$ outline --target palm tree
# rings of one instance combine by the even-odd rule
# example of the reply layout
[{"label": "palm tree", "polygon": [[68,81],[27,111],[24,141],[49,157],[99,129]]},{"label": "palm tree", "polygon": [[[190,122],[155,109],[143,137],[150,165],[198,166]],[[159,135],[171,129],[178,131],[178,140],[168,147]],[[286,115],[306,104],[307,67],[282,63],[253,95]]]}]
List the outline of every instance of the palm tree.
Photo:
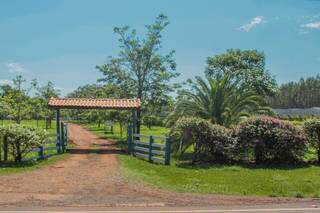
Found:
[{"label": "palm tree", "polygon": [[205,81],[200,77],[196,77],[196,81],[192,83],[192,90],[185,90],[180,93],[176,107],[174,111],[170,116],[169,120],[173,121],[182,116],[194,116],[209,120],[213,123],[228,127],[232,124],[238,122],[241,117],[248,116],[252,114],[257,114],[263,112],[271,112],[270,108],[266,106],[263,98],[255,92],[249,89],[244,88],[240,88],[238,82],[230,80],[229,75],[216,78],[209,78]]}]

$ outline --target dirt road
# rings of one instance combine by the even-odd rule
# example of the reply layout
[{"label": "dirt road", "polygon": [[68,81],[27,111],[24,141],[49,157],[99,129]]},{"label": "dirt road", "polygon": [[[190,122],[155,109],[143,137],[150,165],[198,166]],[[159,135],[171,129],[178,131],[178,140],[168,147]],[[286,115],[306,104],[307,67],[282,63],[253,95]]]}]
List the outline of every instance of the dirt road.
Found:
[{"label": "dirt road", "polygon": [[295,204],[300,203],[304,205],[319,205],[319,201],[310,199],[286,199],[255,197],[204,195],[197,195],[186,193],[169,192],[144,185],[129,182],[120,175],[119,168],[118,155],[123,153],[119,150],[109,141],[97,138],[94,134],[77,125],[69,124],[69,133],[70,139],[78,146],[63,160],[59,161],[53,165],[43,168],[23,173],[0,176],[0,209],[7,207],[84,207],[129,207],[133,206],[142,207],[147,206],[151,207],[172,206],[221,206],[240,205]]}]

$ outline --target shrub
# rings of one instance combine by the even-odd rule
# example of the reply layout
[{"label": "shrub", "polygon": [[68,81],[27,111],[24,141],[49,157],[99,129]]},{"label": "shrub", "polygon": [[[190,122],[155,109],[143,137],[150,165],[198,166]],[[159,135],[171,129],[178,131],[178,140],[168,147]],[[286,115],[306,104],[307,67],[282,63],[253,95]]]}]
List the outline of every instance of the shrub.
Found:
[{"label": "shrub", "polygon": [[282,121],[276,118],[265,116],[256,117],[250,118],[238,124],[238,125],[234,130],[234,134],[237,138],[237,153],[242,155],[248,157],[252,154],[256,163],[290,163],[299,161],[305,154],[307,147],[307,141],[304,133],[302,130],[288,122]]},{"label": "shrub", "polygon": [[40,130],[32,127],[15,124],[13,125],[6,126],[0,128],[0,135],[3,139],[3,141],[6,141],[8,145],[8,148],[13,157],[15,162],[21,162],[22,158],[34,148],[36,148],[44,144],[47,138],[46,132],[44,130]]},{"label": "shrub", "polygon": [[304,124],[304,129],[307,134],[311,145],[316,149],[317,149],[318,155],[318,161],[320,164],[320,120],[309,120],[311,121],[306,121]]},{"label": "shrub", "polygon": [[232,148],[234,145],[235,141],[230,135],[230,131],[226,128],[222,126],[218,125],[214,125],[208,121],[203,119],[197,118],[185,118],[183,117],[178,120],[171,130],[170,135],[172,138],[173,144],[173,151],[177,154],[181,156],[189,147],[193,147],[193,151],[192,158],[193,162],[200,161],[202,162],[207,161],[223,161],[229,159],[232,152]]}]

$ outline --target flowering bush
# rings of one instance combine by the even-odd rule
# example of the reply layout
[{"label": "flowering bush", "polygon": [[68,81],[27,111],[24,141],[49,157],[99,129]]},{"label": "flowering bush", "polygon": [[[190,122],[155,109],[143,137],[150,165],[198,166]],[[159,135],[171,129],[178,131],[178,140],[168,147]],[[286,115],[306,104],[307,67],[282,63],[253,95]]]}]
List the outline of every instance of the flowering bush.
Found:
[{"label": "flowering bush", "polygon": [[308,136],[309,136],[308,138],[310,142],[311,145],[316,149],[317,149],[318,155],[318,161],[320,164],[320,120],[309,120],[311,121],[306,121],[304,124],[304,129]]},{"label": "flowering bush", "polygon": [[172,138],[173,144],[173,151],[177,154],[182,155],[189,147],[193,147],[193,162],[198,161],[220,161],[229,159],[231,157],[232,149],[236,141],[230,136],[230,131],[226,128],[222,126],[218,125],[213,125],[208,121],[203,119],[195,118],[180,118],[172,128],[170,134]]},{"label": "flowering bush", "polygon": [[238,124],[238,125],[234,130],[234,134],[237,139],[237,154],[249,158],[252,154],[256,163],[264,163],[268,162],[277,163],[289,163],[299,161],[305,154],[307,147],[307,140],[303,131],[288,122],[282,121],[273,117],[261,116],[259,117],[252,117]]},{"label": "flowering bush", "polygon": [[46,132],[44,130],[40,130],[32,127],[15,124],[13,125],[6,126],[4,127],[0,127],[0,137],[3,138],[3,142],[6,141],[8,145],[8,148],[13,157],[16,162],[21,162],[22,159],[31,149],[36,148],[44,144],[47,138]]}]

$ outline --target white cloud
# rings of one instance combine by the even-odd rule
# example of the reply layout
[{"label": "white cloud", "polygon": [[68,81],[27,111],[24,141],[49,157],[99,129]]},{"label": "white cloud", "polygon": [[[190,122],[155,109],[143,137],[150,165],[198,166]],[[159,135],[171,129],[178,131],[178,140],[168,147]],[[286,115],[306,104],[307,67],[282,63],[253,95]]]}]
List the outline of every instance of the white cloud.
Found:
[{"label": "white cloud", "polygon": [[0,79],[0,85],[10,85],[14,83],[10,80],[6,79]]},{"label": "white cloud", "polygon": [[258,17],[254,17],[250,22],[239,27],[239,29],[243,31],[248,32],[252,29],[258,25],[266,22],[265,19],[265,17],[261,16],[256,16]]},{"label": "white cloud", "polygon": [[5,66],[9,71],[11,73],[22,73],[26,71],[26,69],[19,63],[6,63]]},{"label": "white cloud", "polygon": [[311,32],[302,28],[299,28],[298,30],[298,34],[301,35],[305,35],[310,33]]},{"label": "white cloud", "polygon": [[312,22],[310,23],[309,23],[301,25],[301,27],[311,29],[320,29],[320,22]]}]

